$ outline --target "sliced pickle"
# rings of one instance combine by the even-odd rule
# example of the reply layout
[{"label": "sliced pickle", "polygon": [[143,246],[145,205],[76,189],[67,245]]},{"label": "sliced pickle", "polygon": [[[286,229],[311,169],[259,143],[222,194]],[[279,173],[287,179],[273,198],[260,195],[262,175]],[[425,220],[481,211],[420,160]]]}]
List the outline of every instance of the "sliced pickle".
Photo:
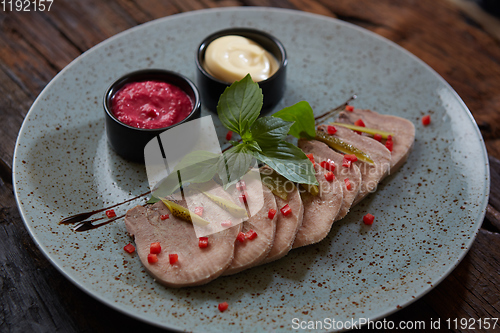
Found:
[{"label": "sliced pickle", "polygon": [[177,217],[185,221],[201,226],[205,226],[211,223],[191,212],[186,208],[165,198],[160,197],[161,200],[175,217]]},{"label": "sliced pickle", "polygon": [[380,134],[383,139],[387,139],[390,136],[394,137],[394,133],[389,132],[380,130],[379,129],[369,128],[353,125],[349,124],[339,123],[334,122],[329,124],[332,124],[330,125],[340,126],[356,131],[363,132],[371,135]]},{"label": "sliced pickle", "polygon": [[288,180],[273,170],[270,174],[266,169],[266,174],[262,174],[261,179],[264,184],[277,196],[286,201],[288,197],[288,193],[286,190],[286,185]]},{"label": "sliced pickle", "polygon": [[317,196],[319,193],[319,189],[317,185],[304,184],[300,184],[300,186],[306,190],[309,193],[314,196]]},{"label": "sliced pickle", "polygon": [[327,134],[321,131],[316,131],[316,140],[324,142],[332,148],[343,153],[348,154],[354,154],[360,160],[373,165],[374,163],[370,156],[352,145],[347,143],[336,137]]},{"label": "sliced pickle", "polygon": [[223,209],[228,212],[234,217],[243,218],[247,217],[247,213],[245,209],[239,206],[233,202],[224,198],[217,196],[207,192],[200,192],[203,194]]},{"label": "sliced pickle", "polygon": [[202,193],[204,195],[223,209],[228,212],[233,216],[239,218],[243,218],[248,217],[247,213],[245,208],[239,206],[233,202],[224,198],[215,195],[208,192],[212,187],[215,183],[207,183],[191,184],[186,190],[187,194],[190,195],[198,193]]}]

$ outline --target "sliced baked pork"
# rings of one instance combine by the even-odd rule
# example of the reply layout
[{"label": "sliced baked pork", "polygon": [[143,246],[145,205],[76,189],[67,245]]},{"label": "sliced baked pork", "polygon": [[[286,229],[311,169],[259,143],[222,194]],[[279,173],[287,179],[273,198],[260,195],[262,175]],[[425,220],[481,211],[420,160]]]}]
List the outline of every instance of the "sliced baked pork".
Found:
[{"label": "sliced baked pork", "polygon": [[[356,148],[369,155],[374,164],[370,164],[359,160],[352,164],[357,165],[361,173],[362,180],[359,192],[354,200],[353,205],[355,205],[370,193],[375,191],[379,182],[386,176],[388,175],[390,169],[391,153],[384,145],[370,137],[360,135],[349,129],[337,125],[337,130],[334,136],[340,139],[344,142]],[[328,135],[327,126],[325,125],[320,125],[317,129]]]},{"label": "sliced baked pork", "polygon": [[[170,287],[184,287],[205,284],[221,275],[232,262],[234,251],[235,238],[240,230],[240,226],[236,226],[208,236],[208,247],[201,249],[192,224],[175,217],[161,201],[147,208],[138,206],[128,211],[125,217],[125,225],[130,235],[134,237],[137,252],[141,261],[148,272],[159,282]],[[148,263],[151,243],[159,242],[161,246],[161,251],[157,256],[158,261],[154,263]],[[179,261],[170,265],[169,254],[177,254]],[[169,218],[163,220],[160,216],[168,214]]]},{"label": "sliced baked pork", "polygon": [[350,208],[359,192],[361,183],[361,174],[357,165],[353,164],[349,167],[343,167],[343,161],[344,155],[343,155],[332,150],[329,146],[322,142],[315,140],[299,140],[299,148],[301,148],[305,154],[313,154],[314,158],[320,161],[326,161],[329,159],[334,162],[335,166],[334,172],[335,176],[340,182],[343,187],[343,201],[338,214],[335,220],[339,220],[345,216],[349,212]]},{"label": "sliced baked pork", "polygon": [[[262,263],[267,263],[282,258],[291,250],[298,231],[302,224],[304,213],[304,208],[299,190],[295,185],[291,184],[291,190],[288,194],[286,201],[278,196],[275,196],[277,206],[277,210],[276,214],[277,218],[276,227],[276,232],[273,245],[269,253]],[[285,216],[280,210],[286,206],[287,204],[290,209],[290,213]]]},{"label": "sliced baked pork", "polygon": [[393,144],[390,173],[394,172],[401,167],[407,159],[414,142],[415,136],[415,128],[412,122],[403,118],[391,115],[384,115],[370,110],[356,109],[351,112],[344,111],[339,114],[339,122],[354,124],[356,120],[361,119],[367,128],[372,128],[394,133],[392,140]]},{"label": "sliced baked pork", "polygon": [[247,235],[251,235],[252,231],[256,233],[256,237],[252,239],[247,238],[244,241],[236,240],[234,254],[234,258],[229,267],[224,271],[223,275],[229,275],[237,273],[243,270],[257,265],[264,260],[272,248],[274,240],[276,228],[277,214],[270,220],[268,213],[270,209],[277,209],[275,197],[273,193],[264,185],[259,181],[251,181],[246,183],[246,191],[248,195],[247,199],[250,205],[252,199],[252,193],[259,193],[258,187],[262,187],[263,197],[263,206],[257,213],[253,215],[246,221],[242,223],[242,228],[241,232]]},{"label": "sliced baked pork", "polygon": [[[316,243],[324,239],[328,234],[334,221],[340,210],[343,200],[343,189],[339,180],[335,179],[331,182],[326,180],[325,175],[326,170],[319,166],[321,160],[314,156],[316,178],[319,183],[319,193],[315,196],[305,191],[300,192],[304,207],[304,216],[302,224],[298,231],[292,247],[295,248]],[[305,140],[299,140],[299,149],[303,143]]]}]

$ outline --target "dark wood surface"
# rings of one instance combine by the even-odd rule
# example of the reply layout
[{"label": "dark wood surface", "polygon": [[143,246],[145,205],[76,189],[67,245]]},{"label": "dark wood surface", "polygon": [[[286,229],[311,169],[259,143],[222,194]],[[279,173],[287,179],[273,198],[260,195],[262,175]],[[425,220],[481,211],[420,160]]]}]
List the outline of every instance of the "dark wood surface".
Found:
[{"label": "dark wood surface", "polygon": [[[449,0],[279,0],[168,0],[55,0],[50,12],[5,12],[0,9],[0,266],[0,332],[128,332],[134,330],[156,332],[161,330],[130,318],[109,308],[85,294],[60,274],[38,250],[28,234],[19,215],[12,190],[11,169],[16,137],[23,120],[31,104],[47,83],[74,58],[98,43],[124,30],[154,19],[182,12],[206,8],[229,6],[269,6],[298,9],[344,20],[370,30],[394,41],[420,58],[445,78],[464,100],[480,127],[490,156],[492,179],[492,190],[488,212],[474,244],[465,258],[447,278],[424,297],[387,318],[396,322],[407,320],[429,322],[440,318],[442,322],[449,318],[500,318],[500,192],[500,102],[500,42],[476,15],[472,16]],[[457,332],[482,331],[458,328]]]}]

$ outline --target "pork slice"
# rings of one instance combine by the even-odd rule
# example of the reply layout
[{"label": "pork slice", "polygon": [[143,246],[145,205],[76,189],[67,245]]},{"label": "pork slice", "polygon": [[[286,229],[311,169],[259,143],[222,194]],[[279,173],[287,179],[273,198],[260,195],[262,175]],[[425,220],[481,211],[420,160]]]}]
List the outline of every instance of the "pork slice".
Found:
[{"label": "pork slice", "polygon": [[391,156],[391,164],[390,173],[393,173],[401,167],[407,159],[415,140],[415,125],[410,121],[403,118],[391,115],[384,115],[370,110],[356,109],[351,112],[341,112],[339,116],[339,122],[349,123],[352,124],[358,119],[362,119],[366,127],[372,128],[394,133],[393,139],[393,148]]},{"label": "pork slice", "polygon": [[[326,161],[329,159],[333,161],[336,166],[334,172],[335,176],[340,182],[343,188],[343,201],[336,219],[339,220],[349,213],[350,208],[359,192],[361,183],[361,173],[357,165],[353,164],[348,168],[342,166],[344,155],[333,151],[329,146],[322,142],[315,140],[300,140],[298,146],[307,154],[313,154],[314,157],[320,161]],[[350,190],[347,190],[346,185],[346,180],[347,178],[351,186]]]},{"label": "pork slice", "polygon": [[[292,191],[288,192],[287,201],[277,196],[275,196],[277,207],[277,213],[276,232],[273,245],[267,256],[262,263],[268,263],[279,259],[283,257],[291,250],[298,231],[302,224],[304,213],[304,208],[300,194],[300,193],[295,185],[293,185]],[[291,209],[291,213],[285,217],[279,210],[286,205],[288,204]]]},{"label": "pork slice", "polygon": [[[312,244],[319,242],[327,236],[335,219],[339,212],[343,201],[343,188],[338,179],[334,179],[333,182],[328,182],[324,177],[326,170],[319,166],[320,160],[315,156],[315,173],[316,178],[319,183],[319,194],[315,196],[305,191],[300,192],[304,207],[304,216],[302,224],[298,231],[294,242],[292,248],[295,248]],[[299,148],[301,144],[299,140]]]},{"label": "pork slice", "polygon": [[[221,275],[230,264],[234,254],[234,240],[240,230],[240,225],[226,229],[218,233],[207,236],[209,245],[205,248],[199,248],[199,240],[196,235],[192,224],[175,217],[161,201],[147,208],[138,206],[128,211],[125,217],[125,224],[128,231],[134,238],[137,253],[146,270],[159,282],[170,287],[181,287],[201,285],[207,283]],[[153,264],[148,263],[147,257],[150,252],[150,244],[159,241],[161,245],[161,252],[157,255],[158,261]],[[169,254],[178,254],[178,261],[174,264],[169,264]],[[161,220],[160,215],[169,214],[169,219]]]},{"label": "pork slice", "polygon": [[[358,166],[361,174],[361,184],[360,189],[352,205],[355,205],[370,193],[375,191],[379,182],[386,176],[388,175],[390,169],[391,153],[383,144],[369,137],[360,135],[349,129],[340,126],[336,126],[337,131],[334,136],[368,154],[373,162],[373,165],[359,160],[353,163],[353,164]],[[318,130],[328,134],[326,125],[318,125]]]},{"label": "pork slice", "polygon": [[263,197],[263,206],[258,212],[242,223],[242,232],[246,233],[250,230],[257,232],[257,237],[251,240],[249,239],[243,242],[236,240],[234,254],[234,258],[230,265],[222,275],[229,275],[234,274],[259,264],[266,258],[273,245],[276,229],[277,213],[272,220],[268,216],[269,209],[277,209],[275,197],[269,189],[259,181],[246,182],[246,191],[248,194],[248,201],[252,201],[252,193],[260,193],[256,190],[262,187]]}]

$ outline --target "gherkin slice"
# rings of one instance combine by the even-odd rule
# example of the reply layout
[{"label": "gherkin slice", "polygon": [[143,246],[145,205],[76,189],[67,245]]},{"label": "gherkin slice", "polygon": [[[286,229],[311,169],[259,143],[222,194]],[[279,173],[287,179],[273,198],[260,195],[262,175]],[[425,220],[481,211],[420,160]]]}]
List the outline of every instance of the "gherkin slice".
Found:
[{"label": "gherkin slice", "polygon": [[380,130],[378,129],[370,128],[359,126],[349,124],[339,123],[334,122],[329,124],[336,126],[341,126],[352,130],[366,133],[371,135],[380,134],[382,139],[386,139],[390,136],[394,137],[394,133],[389,132]]},{"label": "gherkin slice", "polygon": [[192,194],[201,193],[211,200],[213,202],[223,209],[228,212],[233,216],[239,218],[243,218],[248,217],[247,213],[245,208],[239,206],[232,201],[208,192],[214,184],[213,182],[206,182],[208,183],[191,184],[187,189],[186,187],[186,192],[188,195]]},{"label": "gherkin slice", "polygon": [[288,197],[288,193],[286,190],[286,186],[289,181],[275,171],[270,169],[266,169],[265,173],[261,173],[261,180],[272,192],[274,194],[282,199],[286,201]]},{"label": "gherkin slice", "polygon": [[207,197],[215,203],[220,207],[231,214],[232,216],[242,218],[248,217],[246,210],[233,202],[224,198],[217,196],[207,192],[200,192]]},{"label": "gherkin slice", "polygon": [[319,189],[317,185],[301,184],[299,185],[312,195],[315,196],[317,196],[319,193]]},{"label": "gherkin slice", "polygon": [[167,198],[160,197],[161,200],[175,217],[177,217],[185,221],[201,226],[205,226],[211,223],[210,222],[189,211],[188,209],[178,204],[166,199]]},{"label": "gherkin slice", "polygon": [[352,145],[347,143],[336,137],[327,134],[321,131],[316,131],[316,140],[324,142],[332,148],[343,153],[348,154],[354,154],[358,159],[362,161],[373,165],[374,163],[370,156]]}]

